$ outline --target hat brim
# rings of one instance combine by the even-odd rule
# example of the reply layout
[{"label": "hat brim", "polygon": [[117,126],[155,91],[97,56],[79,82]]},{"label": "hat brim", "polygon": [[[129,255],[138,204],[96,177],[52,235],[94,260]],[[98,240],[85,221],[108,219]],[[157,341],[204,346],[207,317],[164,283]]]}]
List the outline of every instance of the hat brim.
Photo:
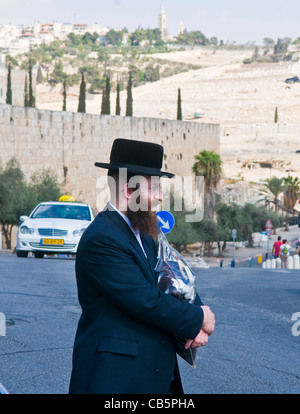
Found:
[{"label": "hat brim", "polygon": [[162,171],[159,169],[148,167],[139,166],[127,164],[107,163],[96,162],[93,164],[97,167],[107,169],[118,170],[121,168],[126,168],[128,172],[133,173],[139,175],[157,176],[162,177],[172,178],[176,175],[175,174],[167,172]]}]

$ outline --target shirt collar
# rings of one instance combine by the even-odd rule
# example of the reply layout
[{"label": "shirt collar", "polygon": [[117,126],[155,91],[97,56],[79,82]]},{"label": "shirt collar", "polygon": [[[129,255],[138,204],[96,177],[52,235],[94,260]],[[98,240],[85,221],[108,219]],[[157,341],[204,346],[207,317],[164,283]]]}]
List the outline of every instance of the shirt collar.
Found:
[{"label": "shirt collar", "polygon": [[128,217],[120,211],[109,201],[108,204],[117,212],[121,215],[121,216],[126,222],[134,234],[137,236],[139,235],[139,230],[137,230],[133,229],[133,228],[130,221]]}]

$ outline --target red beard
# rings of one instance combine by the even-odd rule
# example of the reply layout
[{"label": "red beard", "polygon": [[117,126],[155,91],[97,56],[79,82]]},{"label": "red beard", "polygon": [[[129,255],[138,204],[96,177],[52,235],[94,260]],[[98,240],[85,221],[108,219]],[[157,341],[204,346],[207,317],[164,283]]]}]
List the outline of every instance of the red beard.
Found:
[{"label": "red beard", "polygon": [[159,229],[158,224],[156,213],[152,211],[142,211],[140,210],[136,211],[132,211],[128,208],[126,215],[130,221],[131,225],[134,230],[139,230],[142,234],[156,238],[159,233]]}]

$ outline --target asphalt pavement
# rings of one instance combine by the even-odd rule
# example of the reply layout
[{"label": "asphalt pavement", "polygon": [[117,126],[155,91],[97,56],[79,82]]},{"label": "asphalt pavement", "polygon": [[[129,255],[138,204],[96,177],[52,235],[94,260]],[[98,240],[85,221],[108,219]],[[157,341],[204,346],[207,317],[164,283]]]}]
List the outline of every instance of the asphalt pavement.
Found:
[{"label": "asphalt pavement", "polygon": [[[216,328],[207,345],[197,351],[196,369],[191,367],[184,361],[179,358],[185,394],[296,394],[300,392],[300,328],[297,324],[300,319],[300,271],[242,267],[232,268],[216,268],[195,269],[198,291],[204,303],[210,306],[216,315]],[[0,336],[0,380],[11,394],[66,394],[68,390],[73,342],[80,311],[77,298],[74,269],[75,259],[59,258],[18,258],[12,254],[1,254],[0,259],[0,312],[5,318],[5,336]]]}]

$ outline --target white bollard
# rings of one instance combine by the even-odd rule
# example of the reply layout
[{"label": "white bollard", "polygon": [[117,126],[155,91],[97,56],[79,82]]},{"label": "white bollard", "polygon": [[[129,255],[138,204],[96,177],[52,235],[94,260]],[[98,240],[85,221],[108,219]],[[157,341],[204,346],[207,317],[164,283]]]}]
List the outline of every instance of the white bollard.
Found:
[{"label": "white bollard", "polygon": [[293,258],[292,256],[288,256],[287,259],[287,263],[286,261],[287,265],[287,269],[293,269]]},{"label": "white bollard", "polygon": [[276,267],[277,269],[281,269],[282,265],[281,260],[280,258],[276,258]]},{"label": "white bollard", "polygon": [[271,261],[272,260],[268,259],[266,261],[266,268],[271,268]]},{"label": "white bollard", "polygon": [[262,268],[266,268],[266,262],[264,262],[266,261],[262,262]]},{"label": "white bollard", "polygon": [[295,269],[300,269],[300,259],[298,254],[296,254],[293,256],[294,268]]},{"label": "white bollard", "polygon": [[272,258],[271,261],[271,268],[274,269],[276,268],[276,259]]}]

